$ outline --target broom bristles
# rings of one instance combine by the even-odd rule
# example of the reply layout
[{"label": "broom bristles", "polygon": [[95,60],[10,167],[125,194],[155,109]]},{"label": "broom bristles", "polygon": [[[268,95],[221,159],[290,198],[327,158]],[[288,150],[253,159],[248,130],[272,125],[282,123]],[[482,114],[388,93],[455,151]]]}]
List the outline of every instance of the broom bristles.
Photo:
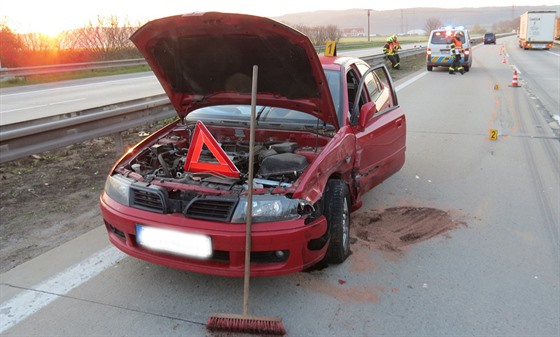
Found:
[{"label": "broom bristles", "polygon": [[223,331],[243,333],[277,335],[285,335],[286,331],[280,318],[272,317],[267,317],[249,316],[233,314],[215,314],[210,316],[207,325],[207,329],[211,331]]}]

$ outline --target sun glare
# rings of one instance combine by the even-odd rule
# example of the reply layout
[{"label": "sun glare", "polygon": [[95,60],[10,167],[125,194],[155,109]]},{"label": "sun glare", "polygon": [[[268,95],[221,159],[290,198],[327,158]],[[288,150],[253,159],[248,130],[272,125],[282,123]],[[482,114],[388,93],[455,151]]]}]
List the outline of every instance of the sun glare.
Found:
[{"label": "sun glare", "polygon": [[56,37],[62,33],[65,29],[65,28],[61,26],[51,25],[47,25],[49,26],[44,27],[46,26],[41,27],[41,33],[42,33],[51,37]]},{"label": "sun glare", "polygon": [[48,21],[34,20],[25,22],[21,22],[21,20],[13,19],[10,17],[6,17],[6,22],[8,26],[18,34],[41,34],[47,36],[51,38],[55,38],[59,36],[63,31],[68,29],[64,23],[60,23],[55,21]]}]

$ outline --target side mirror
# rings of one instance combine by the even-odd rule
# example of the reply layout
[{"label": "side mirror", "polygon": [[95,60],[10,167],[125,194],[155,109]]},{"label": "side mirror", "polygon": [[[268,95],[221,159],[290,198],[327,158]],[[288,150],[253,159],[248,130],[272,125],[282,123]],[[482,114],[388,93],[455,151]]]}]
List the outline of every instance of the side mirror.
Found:
[{"label": "side mirror", "polygon": [[369,102],[364,104],[363,104],[360,110],[360,114],[358,122],[360,127],[362,127],[362,128],[366,126],[368,121],[378,110],[376,105],[375,102]]}]

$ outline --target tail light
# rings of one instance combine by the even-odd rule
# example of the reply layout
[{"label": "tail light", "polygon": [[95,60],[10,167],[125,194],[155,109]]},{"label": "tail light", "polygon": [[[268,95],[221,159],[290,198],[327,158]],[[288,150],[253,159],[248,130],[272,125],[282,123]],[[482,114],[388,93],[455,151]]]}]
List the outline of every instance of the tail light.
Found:
[{"label": "tail light", "polygon": [[468,48],[464,49],[464,52],[465,56],[471,55],[470,54],[470,50],[471,49]]},{"label": "tail light", "polygon": [[430,47],[429,49],[428,47],[426,53],[428,56],[432,54]]}]

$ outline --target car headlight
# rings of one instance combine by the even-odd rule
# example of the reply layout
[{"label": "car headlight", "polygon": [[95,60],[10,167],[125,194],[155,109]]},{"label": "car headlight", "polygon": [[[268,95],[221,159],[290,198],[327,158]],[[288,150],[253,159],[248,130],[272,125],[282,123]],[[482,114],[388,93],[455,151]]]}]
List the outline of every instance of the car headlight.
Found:
[{"label": "car headlight", "polygon": [[[303,214],[312,213],[313,209],[312,205],[304,200],[294,199],[290,199],[284,196],[272,195],[254,195],[252,202],[252,223],[292,220],[300,218]],[[246,223],[247,205],[247,197],[242,197],[236,207],[231,222],[234,223]]]},{"label": "car headlight", "polygon": [[120,175],[114,175],[108,177],[106,181],[104,190],[107,195],[116,202],[124,205],[129,206],[130,196],[130,187],[134,181],[132,180]]}]

